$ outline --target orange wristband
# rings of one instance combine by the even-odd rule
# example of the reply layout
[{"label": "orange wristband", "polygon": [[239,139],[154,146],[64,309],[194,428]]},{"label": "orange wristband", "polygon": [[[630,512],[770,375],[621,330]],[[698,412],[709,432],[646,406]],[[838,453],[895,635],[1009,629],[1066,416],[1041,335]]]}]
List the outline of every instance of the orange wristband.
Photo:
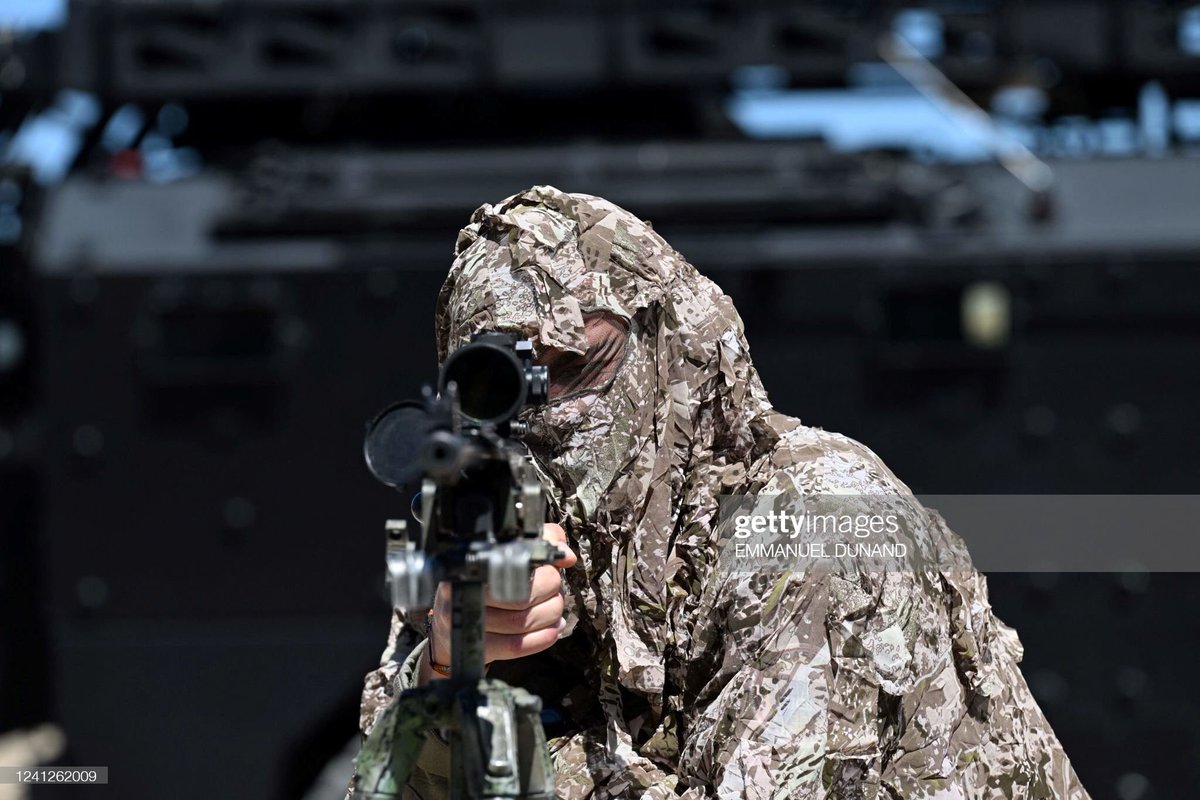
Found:
[{"label": "orange wristband", "polygon": [[433,626],[433,610],[429,609],[427,613],[426,630],[426,634],[428,642],[427,657],[429,665],[432,670],[445,677],[450,677],[451,673],[450,666],[437,663],[434,659]]}]

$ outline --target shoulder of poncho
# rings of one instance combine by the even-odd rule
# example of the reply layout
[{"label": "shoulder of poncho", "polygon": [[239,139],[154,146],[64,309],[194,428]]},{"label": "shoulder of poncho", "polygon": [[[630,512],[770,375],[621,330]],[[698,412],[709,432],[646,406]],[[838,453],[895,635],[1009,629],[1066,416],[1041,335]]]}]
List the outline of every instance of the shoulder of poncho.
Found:
[{"label": "shoulder of poncho", "polygon": [[825,492],[910,495],[911,491],[890,469],[876,453],[866,445],[846,435],[803,424],[798,424],[782,433],[758,474],[761,481],[786,481],[806,492],[820,493]]}]

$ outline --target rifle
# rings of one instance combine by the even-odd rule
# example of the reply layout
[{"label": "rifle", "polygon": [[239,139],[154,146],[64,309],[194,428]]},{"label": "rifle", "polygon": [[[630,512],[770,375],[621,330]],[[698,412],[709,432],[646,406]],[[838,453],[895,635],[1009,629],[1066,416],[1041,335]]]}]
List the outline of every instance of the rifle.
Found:
[{"label": "rifle", "polygon": [[532,342],[504,332],[488,331],[473,335],[471,342],[450,355],[439,372],[437,393],[426,384],[422,401],[404,401],[391,405],[369,422],[363,450],[369,469],[382,483],[397,489],[421,479],[419,540],[411,538],[404,520],[387,520],[387,563],[393,606],[423,612],[430,607],[438,581],[452,583],[451,677],[400,693],[372,730],[358,755],[355,796],[373,800],[399,797],[428,734],[444,729],[450,742],[450,800],[485,798],[553,798],[555,777],[540,719],[541,701],[536,695],[484,676],[484,585],[498,600],[517,601],[529,596],[531,571],[566,555],[543,538],[546,498],[524,446],[515,440],[526,430],[516,417],[525,406],[546,402],[549,383],[548,368],[532,364]]}]

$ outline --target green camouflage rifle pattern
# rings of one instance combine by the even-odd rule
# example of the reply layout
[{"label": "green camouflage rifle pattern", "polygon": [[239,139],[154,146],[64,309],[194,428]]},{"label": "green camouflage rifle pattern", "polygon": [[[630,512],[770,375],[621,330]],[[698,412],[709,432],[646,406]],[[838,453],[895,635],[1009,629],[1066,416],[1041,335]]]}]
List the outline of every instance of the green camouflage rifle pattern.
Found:
[{"label": "green camouflage rifle pattern", "polygon": [[[1018,668],[1023,650],[1015,632],[993,615],[984,577],[971,568],[889,571],[776,569],[749,574],[717,568],[726,539],[716,532],[719,495],[795,491],[802,495],[912,495],[868,447],[841,435],[810,427],[773,409],[750,358],[741,320],[729,297],[677,253],[645,221],[602,199],[539,186],[478,210],[458,238],[454,263],[438,299],[436,325],[439,360],[484,328],[520,331],[535,338],[535,347],[584,352],[584,314],[607,311],[631,324],[623,362],[610,384],[526,413],[531,451],[579,563],[565,572],[567,626],[547,656],[586,677],[563,698],[575,731],[550,740],[561,798],[804,798],[936,800],[1087,799],[1081,784]],[[360,726],[367,732],[397,692],[409,686],[423,647],[421,625],[397,611],[381,668],[367,676]],[[935,512],[905,505],[907,542],[935,564],[970,564],[963,542]],[[446,797],[446,745],[431,734],[409,788],[424,800]]]}]

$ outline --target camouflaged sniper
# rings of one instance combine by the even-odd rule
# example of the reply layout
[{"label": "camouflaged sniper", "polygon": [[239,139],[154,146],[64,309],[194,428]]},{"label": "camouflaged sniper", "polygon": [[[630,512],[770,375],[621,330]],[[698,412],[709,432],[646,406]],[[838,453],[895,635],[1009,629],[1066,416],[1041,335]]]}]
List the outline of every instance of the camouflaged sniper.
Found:
[{"label": "camouflaged sniper", "polygon": [[[458,238],[454,263],[438,300],[436,324],[440,360],[484,327],[527,332],[542,346],[583,353],[585,316],[603,311],[627,322],[631,333],[610,385],[576,393],[528,415],[532,453],[580,563],[566,572],[568,625],[547,653],[491,667],[510,683],[527,685],[563,709],[569,724],[550,740],[562,798],[894,798],[931,800],[1088,797],[1020,673],[1021,643],[990,609],[985,578],[972,569],[830,574],[791,568],[748,577],[716,568],[721,547],[714,532],[719,494],[791,490],[807,494],[909,495],[909,491],[868,448],[846,437],[801,424],[773,409],[750,359],[741,321],[728,298],[640,219],[604,200],[541,186],[477,210]],[[382,666],[367,677],[360,726],[367,732],[397,692],[410,685],[423,647],[418,625],[397,612]],[[905,525],[914,547],[969,565],[963,543],[935,513],[918,510]],[[446,747],[431,735],[410,785],[412,796],[432,800],[446,796]]]}]

